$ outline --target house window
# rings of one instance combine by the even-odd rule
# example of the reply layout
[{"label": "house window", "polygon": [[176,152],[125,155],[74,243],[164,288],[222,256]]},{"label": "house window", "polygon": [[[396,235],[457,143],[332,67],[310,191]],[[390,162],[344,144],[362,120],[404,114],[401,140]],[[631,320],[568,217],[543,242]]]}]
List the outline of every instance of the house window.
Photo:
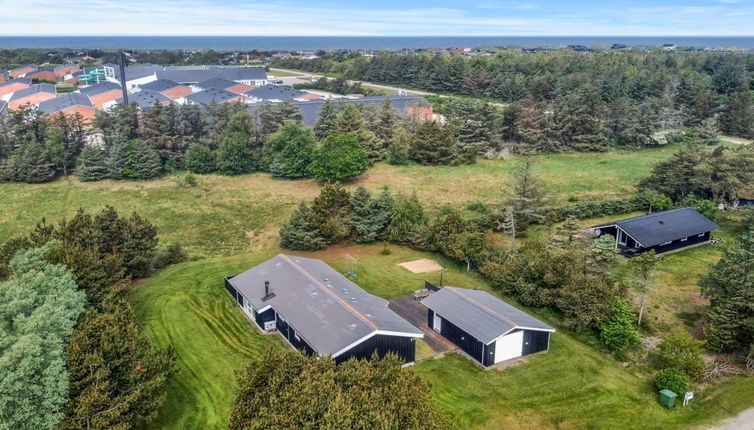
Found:
[{"label": "house window", "polygon": [[705,235],[705,233],[701,233],[703,234],[699,234],[698,237],[704,237]]},{"label": "house window", "polygon": [[297,341],[301,341],[300,340],[299,336],[295,330],[294,331],[294,337]]},{"label": "house window", "polygon": [[681,239],[681,242],[686,242],[688,239],[688,237],[685,237]]},{"label": "house window", "polygon": [[667,245],[672,243],[672,241],[669,241],[662,243],[661,246]]}]

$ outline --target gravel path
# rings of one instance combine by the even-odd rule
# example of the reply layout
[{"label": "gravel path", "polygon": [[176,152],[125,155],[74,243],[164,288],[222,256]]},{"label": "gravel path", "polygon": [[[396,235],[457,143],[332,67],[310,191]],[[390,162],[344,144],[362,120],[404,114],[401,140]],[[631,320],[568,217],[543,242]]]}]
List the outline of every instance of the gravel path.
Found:
[{"label": "gravel path", "polygon": [[750,430],[754,429],[754,408],[752,408],[744,411],[735,417],[730,418],[724,421],[718,426],[709,428],[708,430]]}]

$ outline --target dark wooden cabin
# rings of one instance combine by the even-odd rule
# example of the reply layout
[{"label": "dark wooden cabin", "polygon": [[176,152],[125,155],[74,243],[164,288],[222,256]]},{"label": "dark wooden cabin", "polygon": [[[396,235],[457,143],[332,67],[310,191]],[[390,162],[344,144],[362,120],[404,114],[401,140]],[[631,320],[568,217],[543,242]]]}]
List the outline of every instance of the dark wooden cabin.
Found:
[{"label": "dark wooden cabin", "polygon": [[659,254],[677,250],[709,242],[712,238],[712,231],[719,229],[719,226],[691,207],[657,212],[594,226],[590,228],[600,236],[609,234],[616,238],[616,249],[627,255],[634,255],[651,250]]},{"label": "dark wooden cabin", "polygon": [[339,363],[352,358],[369,358],[376,352],[380,357],[392,352],[398,355],[408,364],[415,361],[415,339],[424,337],[422,332],[388,308],[388,302],[365,291],[320,260],[281,254],[238,275],[225,278],[225,286],[238,305],[262,332],[277,332],[293,347],[303,352],[323,356],[331,356]]},{"label": "dark wooden cabin", "polygon": [[444,287],[420,301],[428,308],[428,326],[448,339],[481,365],[487,367],[506,360],[548,350],[550,335],[555,329],[533,317],[484,291],[452,287]]}]

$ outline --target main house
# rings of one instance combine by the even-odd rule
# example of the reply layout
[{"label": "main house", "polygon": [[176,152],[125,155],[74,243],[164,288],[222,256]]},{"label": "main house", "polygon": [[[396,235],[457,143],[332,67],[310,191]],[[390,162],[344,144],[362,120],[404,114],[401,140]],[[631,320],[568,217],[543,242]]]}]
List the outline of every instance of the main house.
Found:
[{"label": "main house", "polygon": [[225,278],[226,289],[249,318],[264,332],[277,332],[293,347],[306,353],[332,357],[339,363],[352,358],[370,358],[375,352],[381,357],[388,353],[395,353],[407,363],[415,362],[415,339],[424,337],[421,331],[388,308],[386,300],[369,294],[345,277],[320,260],[281,254],[240,274]]},{"label": "main house", "polygon": [[421,303],[428,308],[427,325],[455,344],[463,351],[480,364],[487,367],[503,361],[548,350],[550,335],[555,329],[509,304],[484,291],[446,286],[424,298]]},{"label": "main house", "polygon": [[627,255],[633,255],[651,250],[659,254],[709,242],[712,237],[710,233],[720,227],[697,211],[689,207],[657,212],[594,226],[590,229],[600,236],[607,234],[614,236],[616,240],[616,249]]}]

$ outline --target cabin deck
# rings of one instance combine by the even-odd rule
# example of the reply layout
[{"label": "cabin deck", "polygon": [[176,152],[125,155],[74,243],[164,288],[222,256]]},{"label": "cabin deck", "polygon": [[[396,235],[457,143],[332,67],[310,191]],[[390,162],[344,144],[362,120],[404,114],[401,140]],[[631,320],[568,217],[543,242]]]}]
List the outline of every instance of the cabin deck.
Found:
[{"label": "cabin deck", "polygon": [[428,309],[412,296],[393,300],[389,304],[389,308],[418,328],[424,333],[424,342],[437,353],[442,353],[456,350],[459,348],[450,341],[429,327],[427,323]]}]

